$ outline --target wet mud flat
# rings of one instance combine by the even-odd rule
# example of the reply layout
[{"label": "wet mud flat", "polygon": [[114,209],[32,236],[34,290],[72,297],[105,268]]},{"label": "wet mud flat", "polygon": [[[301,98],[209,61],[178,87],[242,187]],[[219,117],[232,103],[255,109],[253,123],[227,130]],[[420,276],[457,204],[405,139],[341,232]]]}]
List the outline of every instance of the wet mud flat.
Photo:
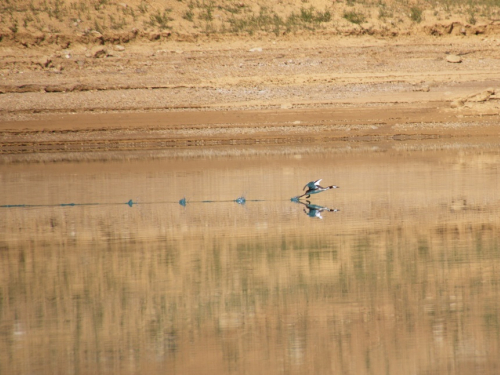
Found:
[{"label": "wet mud flat", "polygon": [[52,116],[39,121],[33,120],[13,123],[3,122],[0,127],[8,128],[0,132],[0,154],[26,154],[56,152],[78,152],[175,149],[184,148],[237,146],[321,144],[325,145],[339,142],[350,143],[404,141],[418,142],[446,140],[461,141],[486,139],[490,141],[499,135],[500,116],[496,114],[460,116],[424,104],[392,104],[372,107],[318,108],[265,110],[257,111],[199,111],[97,114],[88,114]]}]

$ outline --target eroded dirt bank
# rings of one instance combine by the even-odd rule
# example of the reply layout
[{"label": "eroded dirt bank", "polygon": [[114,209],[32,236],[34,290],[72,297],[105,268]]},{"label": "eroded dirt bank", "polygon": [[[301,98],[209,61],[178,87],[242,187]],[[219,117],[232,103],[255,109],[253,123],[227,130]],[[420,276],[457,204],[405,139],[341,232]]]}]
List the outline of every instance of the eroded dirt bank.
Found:
[{"label": "eroded dirt bank", "polygon": [[2,49],[0,109],[0,152],[4,154],[52,151],[79,151],[160,148],[207,145],[349,141],[499,136],[500,41],[492,37],[476,36],[439,38],[396,38],[348,37],[298,38],[294,40],[228,40],[224,42],[186,43],[181,42],[132,44],[119,49],[101,47],[103,55],[84,45],[75,45],[72,49],[36,48],[22,51],[11,47]]}]

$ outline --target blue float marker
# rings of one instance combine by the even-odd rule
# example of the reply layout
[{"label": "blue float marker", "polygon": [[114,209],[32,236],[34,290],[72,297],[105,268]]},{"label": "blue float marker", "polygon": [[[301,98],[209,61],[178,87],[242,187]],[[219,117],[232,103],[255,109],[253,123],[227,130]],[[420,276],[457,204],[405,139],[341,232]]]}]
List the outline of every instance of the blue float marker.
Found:
[{"label": "blue float marker", "polygon": [[[126,202],[116,203],[78,203],[70,202],[72,203],[43,204],[39,205],[17,204],[0,205],[0,208],[14,208],[41,207],[72,207],[76,206],[115,205],[120,205],[125,204],[131,207],[140,203],[137,202],[130,199]],[[190,203],[215,203],[234,202],[241,205],[244,205],[248,202],[262,202],[265,200],[247,200],[243,195],[233,200],[210,200],[194,201],[190,201]],[[187,201],[185,197],[177,201],[181,206],[186,207]],[[170,203],[176,203],[171,201],[169,202],[140,202],[141,205],[149,204]]]},{"label": "blue float marker", "polygon": [[234,201],[238,204],[244,205],[246,203],[246,199],[244,197],[240,197],[238,198]]}]

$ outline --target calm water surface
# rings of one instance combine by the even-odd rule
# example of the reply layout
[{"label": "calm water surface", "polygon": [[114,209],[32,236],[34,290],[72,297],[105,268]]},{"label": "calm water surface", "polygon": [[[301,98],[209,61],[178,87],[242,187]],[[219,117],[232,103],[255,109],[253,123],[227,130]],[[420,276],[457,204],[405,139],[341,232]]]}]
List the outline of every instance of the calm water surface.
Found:
[{"label": "calm water surface", "polygon": [[[0,163],[0,254],[0,374],[479,374],[498,374],[500,369],[500,250],[499,147],[482,145],[425,147],[425,143],[413,148],[406,145],[349,147],[180,151],[174,153],[116,154],[108,160],[91,160],[82,154],[77,161],[49,161],[51,156],[43,155],[45,162]],[[291,201],[308,181],[320,178],[341,188],[310,197],[311,205]],[[243,196],[246,204],[233,202]]]}]

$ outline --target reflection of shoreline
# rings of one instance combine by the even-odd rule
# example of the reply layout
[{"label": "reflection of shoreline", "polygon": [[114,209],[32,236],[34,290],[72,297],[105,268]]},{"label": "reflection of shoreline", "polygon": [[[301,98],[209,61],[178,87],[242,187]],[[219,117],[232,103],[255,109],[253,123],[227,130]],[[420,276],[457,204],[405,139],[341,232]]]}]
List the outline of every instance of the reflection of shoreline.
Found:
[{"label": "reflection of shoreline", "polygon": [[404,152],[476,150],[478,146],[491,152],[500,151],[500,143],[490,138],[462,138],[449,138],[418,140],[410,140],[404,143],[383,139],[365,139],[361,142],[356,142],[354,146],[349,140],[332,140],[311,142],[299,142],[295,144],[279,146],[249,145],[244,144],[237,147],[229,147],[214,145],[209,145],[195,148],[191,147],[176,147],[168,150],[163,146],[157,149],[140,150],[102,150],[74,152],[63,150],[65,152],[9,153],[2,154],[0,165],[6,165],[20,163],[31,163],[35,164],[44,163],[86,162],[122,162],[126,157],[127,161],[175,160],[189,158],[198,158],[202,159],[218,157],[243,157],[247,158],[268,156],[279,157],[292,157],[297,154],[328,154],[337,155],[342,154],[353,155],[371,152],[376,148],[380,151],[397,152]]}]

